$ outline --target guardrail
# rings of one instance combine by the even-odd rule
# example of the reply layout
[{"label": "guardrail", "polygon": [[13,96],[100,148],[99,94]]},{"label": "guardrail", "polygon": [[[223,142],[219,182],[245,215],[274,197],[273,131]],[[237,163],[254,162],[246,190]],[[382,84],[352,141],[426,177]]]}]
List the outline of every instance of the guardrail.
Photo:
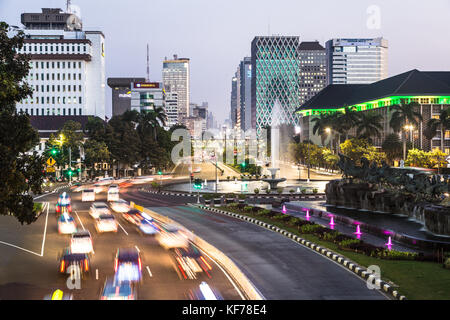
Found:
[{"label": "guardrail", "polygon": [[184,230],[190,235],[189,239],[199,248],[215,260],[228,274],[237,284],[249,300],[264,300],[264,298],[258,291],[251,282],[236,265],[232,260],[219,250],[201,238],[189,231],[182,225],[166,216],[160,214],[135,204],[134,202],[130,202],[130,206],[149,215],[156,220],[169,224],[174,224],[181,227]]}]

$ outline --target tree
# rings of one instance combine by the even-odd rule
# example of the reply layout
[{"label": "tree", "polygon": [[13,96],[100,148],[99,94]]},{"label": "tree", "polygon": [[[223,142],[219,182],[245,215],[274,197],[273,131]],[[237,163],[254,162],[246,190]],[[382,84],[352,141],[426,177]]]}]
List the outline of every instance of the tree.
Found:
[{"label": "tree", "polygon": [[351,159],[358,163],[359,163],[362,157],[366,158],[370,161],[374,161],[379,164],[386,159],[386,155],[382,152],[378,152],[374,146],[370,144],[368,140],[364,139],[359,139],[353,138],[348,140],[341,144],[341,149],[342,153]]},{"label": "tree", "polygon": [[441,150],[445,149],[444,148],[444,134],[446,130],[450,130],[450,106],[446,109],[442,110],[440,114],[438,119],[432,118],[427,122],[424,132],[425,137],[429,140],[433,140],[431,139],[436,136],[438,128],[440,131]]},{"label": "tree", "polygon": [[402,143],[399,138],[398,134],[392,133],[387,136],[382,144],[382,149],[385,153],[387,157],[388,160],[392,163],[394,160],[399,159],[402,157]]},{"label": "tree", "polygon": [[401,132],[402,139],[403,145],[403,156],[406,157],[406,138],[404,130],[404,126],[408,123],[413,126],[418,127],[418,123],[422,121],[422,115],[415,109],[419,108],[419,104],[415,102],[412,102],[408,104],[398,104],[390,107],[390,110],[393,111],[391,116],[390,125],[392,129],[393,129],[395,133]]},{"label": "tree", "polygon": [[329,114],[323,113],[318,117],[316,117],[311,120],[313,124],[313,129],[312,131],[314,135],[316,134],[320,136],[321,138],[322,145],[323,145],[326,138],[327,132],[326,134],[326,129],[329,128],[331,129],[333,123],[332,122],[333,118],[334,117]]},{"label": "tree", "polygon": [[20,31],[10,38],[7,33],[11,30],[8,24],[0,21],[0,129],[2,133],[0,137],[0,173],[1,177],[0,184],[0,215],[13,215],[22,223],[30,224],[37,219],[34,210],[33,198],[27,193],[31,191],[35,193],[40,193],[43,180],[43,159],[35,152],[30,152],[39,141],[38,133],[31,125],[28,115],[16,112],[16,103],[26,98],[32,94],[30,86],[23,81],[30,69],[28,56],[16,54],[23,46],[24,33]]},{"label": "tree", "polygon": [[363,139],[367,139],[371,144],[372,140],[372,137],[380,137],[380,131],[384,130],[381,123],[383,119],[383,116],[373,111],[368,112],[363,112],[360,116],[357,124],[356,133],[358,138]]},{"label": "tree", "polygon": [[105,162],[109,162],[110,158],[110,154],[107,146],[105,142],[101,141],[97,141],[93,139],[86,141],[84,145],[85,154],[85,158],[84,163],[88,169],[90,166],[90,176],[92,177],[96,172],[95,168],[95,164],[103,163]]},{"label": "tree", "polygon": [[348,133],[352,128],[356,127],[359,122],[361,117],[361,113],[357,111],[355,107],[345,107],[344,111],[345,112],[340,115],[339,120],[340,123],[345,132],[345,140],[349,139]]}]

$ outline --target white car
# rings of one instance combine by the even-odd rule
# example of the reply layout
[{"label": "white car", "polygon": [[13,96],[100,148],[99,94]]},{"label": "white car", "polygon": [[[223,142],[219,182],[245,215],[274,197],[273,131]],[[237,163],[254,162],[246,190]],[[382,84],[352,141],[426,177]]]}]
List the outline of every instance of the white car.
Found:
[{"label": "white car", "polygon": [[94,184],[99,186],[102,185],[106,185],[110,184],[114,182],[114,178],[112,177],[101,177],[103,178],[99,178],[98,181],[94,182],[96,183]]},{"label": "white car", "polygon": [[118,224],[114,216],[110,214],[102,214],[96,219],[96,223],[95,225],[96,229],[99,233],[106,232],[117,232],[118,228]]},{"label": "white car", "polygon": [[119,200],[111,201],[110,204],[111,208],[116,212],[121,213],[128,212],[130,209],[130,205],[129,207],[128,202],[122,199],[117,199]]},{"label": "white car", "polygon": [[102,202],[95,202],[91,205],[89,213],[94,219],[96,219],[102,214],[111,214],[111,213],[106,203]]},{"label": "white car", "polygon": [[132,179],[131,182],[133,184],[144,184],[150,182],[154,180],[154,177],[148,176],[140,176]]},{"label": "white car", "polygon": [[159,231],[158,227],[155,224],[153,220],[154,219],[142,219],[138,227],[140,231],[141,232],[146,235],[156,235]]},{"label": "white car", "polygon": [[119,189],[118,185],[114,184],[115,185],[110,185],[108,189],[107,197],[107,201],[114,201],[119,200]]},{"label": "white car", "polygon": [[58,232],[61,234],[71,234],[76,232],[77,230],[76,224],[73,218],[73,217],[66,213],[63,213],[58,219],[57,226],[58,224]]},{"label": "white car", "polygon": [[174,226],[168,226],[162,229],[160,233],[156,234],[156,239],[162,247],[166,249],[188,247],[189,244],[188,239],[184,233],[178,228]]},{"label": "white car", "polygon": [[94,189],[85,189],[83,190],[82,191],[82,202],[93,201],[95,201],[95,193]]},{"label": "white car", "polygon": [[70,244],[70,248],[72,253],[86,253],[86,254],[94,252],[93,247],[92,239],[89,231],[79,231],[81,232],[74,233],[72,236]]}]

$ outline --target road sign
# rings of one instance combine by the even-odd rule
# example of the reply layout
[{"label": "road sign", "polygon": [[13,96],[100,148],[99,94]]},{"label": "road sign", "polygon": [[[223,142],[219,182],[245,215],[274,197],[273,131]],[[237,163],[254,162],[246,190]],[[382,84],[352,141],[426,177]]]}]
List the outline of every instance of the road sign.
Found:
[{"label": "road sign", "polygon": [[51,300],[62,300],[63,296],[63,291],[62,291],[58,289],[59,290],[54,291],[54,294],[53,292]]},{"label": "road sign", "polygon": [[46,163],[47,163],[47,165],[51,166],[55,166],[53,165],[57,162],[51,157],[49,157]]},{"label": "road sign", "polygon": [[54,173],[55,171],[55,167],[47,167],[47,173]]}]

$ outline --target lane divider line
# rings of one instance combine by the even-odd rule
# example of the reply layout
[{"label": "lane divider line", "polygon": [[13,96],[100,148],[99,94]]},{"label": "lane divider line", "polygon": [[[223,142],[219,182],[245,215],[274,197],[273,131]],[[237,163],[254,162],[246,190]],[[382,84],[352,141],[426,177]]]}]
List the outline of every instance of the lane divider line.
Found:
[{"label": "lane divider line", "polygon": [[98,275],[99,277],[98,269],[96,269],[96,280],[100,279],[99,278]]},{"label": "lane divider line", "polygon": [[43,240],[41,249],[41,253],[40,255],[42,258],[44,254],[45,242],[46,238],[46,234],[48,222],[49,209],[50,205],[48,201],[47,203],[48,203],[47,207],[47,211],[45,224],[44,231]]},{"label": "lane divider line", "polygon": [[148,272],[150,277],[154,277],[153,276],[149,267],[150,266],[146,266],[146,268]]},{"label": "lane divider line", "polygon": [[138,252],[139,254],[140,252],[140,250],[137,246],[136,244],[135,247]]},{"label": "lane divider line", "polygon": [[85,230],[86,230],[78,214],[76,210],[75,209],[75,213],[84,231]]},{"label": "lane divider line", "polygon": [[118,223],[119,226],[128,237],[128,234],[126,230],[122,227],[120,223]]},{"label": "lane divider line", "polygon": [[13,247],[17,249],[19,249],[32,254],[42,257],[42,255],[29,250],[23,248],[6,242],[0,241],[0,245],[1,244]]}]

